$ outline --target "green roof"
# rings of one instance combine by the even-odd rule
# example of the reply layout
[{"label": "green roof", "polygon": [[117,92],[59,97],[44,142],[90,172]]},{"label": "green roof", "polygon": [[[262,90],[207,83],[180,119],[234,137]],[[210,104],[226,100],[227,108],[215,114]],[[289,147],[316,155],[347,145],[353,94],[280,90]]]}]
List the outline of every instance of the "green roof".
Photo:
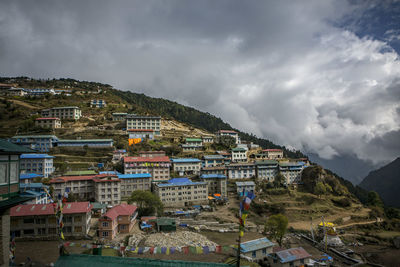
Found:
[{"label": "green roof", "polygon": [[231,150],[236,152],[237,151],[245,151],[247,150],[241,147],[235,147],[237,148],[234,148]]},{"label": "green roof", "polygon": [[37,151],[35,151],[23,146],[17,145],[3,139],[0,139],[0,153],[4,154],[5,153],[16,154],[29,153],[33,153]]},{"label": "green roof", "polygon": [[156,219],[157,225],[175,225],[176,221],[176,220],[172,218],[161,217]]},{"label": "green roof", "polygon": [[87,170],[83,171],[69,171],[63,175],[67,176],[74,176],[91,175],[96,175],[97,173],[93,170]]},{"label": "green roof", "polygon": [[1,213],[6,210],[12,207],[23,203],[33,199],[35,197],[25,197],[27,196],[21,197],[19,194],[18,196],[9,198],[5,200],[1,201],[0,202],[0,211]]},{"label": "green roof", "polygon": [[123,257],[101,256],[96,255],[76,254],[66,255],[60,256],[54,266],[57,267],[74,267],[78,266],[93,267],[126,266],[154,267],[192,267],[233,266],[226,264],[221,263],[205,262],[186,261],[174,260],[163,260],[144,258]]},{"label": "green roof", "polygon": [[92,205],[92,209],[94,210],[103,209],[107,207],[107,204],[105,204],[98,202],[92,202],[91,205]]},{"label": "green roof", "polygon": [[186,142],[202,142],[202,139],[198,138],[186,138],[186,140],[185,138]]}]

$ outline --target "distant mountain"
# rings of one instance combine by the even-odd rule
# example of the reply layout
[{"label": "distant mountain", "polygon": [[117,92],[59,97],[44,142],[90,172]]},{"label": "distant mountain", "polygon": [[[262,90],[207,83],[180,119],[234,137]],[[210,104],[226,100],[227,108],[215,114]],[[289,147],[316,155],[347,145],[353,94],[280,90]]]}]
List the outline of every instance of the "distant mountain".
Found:
[{"label": "distant mountain", "polygon": [[360,187],[361,187],[369,191],[376,191],[384,201],[386,205],[400,208],[400,200],[399,196],[400,184],[400,156],[397,159],[385,166],[377,170],[370,172],[368,176],[360,183]]},{"label": "distant mountain", "polygon": [[324,159],[315,154],[307,154],[312,162],[319,164],[325,168],[330,170],[353,183],[355,185],[359,184],[368,174],[369,172],[374,170],[380,167],[375,165],[371,162],[358,159],[355,155],[346,155],[336,156],[331,159]]}]

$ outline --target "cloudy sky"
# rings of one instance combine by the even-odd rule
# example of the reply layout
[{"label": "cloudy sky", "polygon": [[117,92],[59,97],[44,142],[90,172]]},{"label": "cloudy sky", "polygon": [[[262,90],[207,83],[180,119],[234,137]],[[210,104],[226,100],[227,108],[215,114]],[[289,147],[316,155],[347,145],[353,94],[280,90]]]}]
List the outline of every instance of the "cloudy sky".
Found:
[{"label": "cloudy sky", "polygon": [[108,83],[119,89],[141,92],[151,96],[166,98],[218,115],[235,127],[269,139],[277,143],[316,154],[323,160],[348,155],[377,164],[389,161],[400,155],[400,12],[400,1],[344,1],[340,0],[290,1],[147,1],[24,1],[2,0],[0,4],[0,76],[24,76],[39,78],[67,77]]}]

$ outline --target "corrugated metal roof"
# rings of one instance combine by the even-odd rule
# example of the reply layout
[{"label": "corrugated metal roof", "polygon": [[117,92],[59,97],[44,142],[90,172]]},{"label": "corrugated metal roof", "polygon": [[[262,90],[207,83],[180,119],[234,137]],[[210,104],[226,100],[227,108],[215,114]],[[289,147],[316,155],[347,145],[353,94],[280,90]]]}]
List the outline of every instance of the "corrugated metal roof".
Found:
[{"label": "corrugated metal roof", "polygon": [[20,157],[20,159],[39,159],[46,158],[51,159],[49,158],[54,158],[54,157],[47,154],[22,154]]},{"label": "corrugated metal roof", "polygon": [[159,184],[156,186],[160,187],[177,186],[194,185],[204,185],[207,183],[203,182],[193,182],[189,179],[187,178],[174,178],[167,181],[169,182],[166,183]]},{"label": "corrugated metal roof", "polygon": [[62,140],[59,140],[58,143],[81,143],[98,142],[113,142],[113,139],[79,139],[75,140],[71,139],[66,139]]},{"label": "corrugated metal roof", "polygon": [[38,177],[42,177],[44,176],[39,174],[33,173],[21,173],[20,175],[20,179],[32,179]]},{"label": "corrugated metal roof", "polygon": [[28,188],[49,188],[49,186],[48,185],[44,185],[41,183],[21,183],[20,186],[21,189]]},{"label": "corrugated metal roof", "polygon": [[215,160],[219,159],[223,160],[225,158],[221,155],[205,155],[203,158],[206,160]]},{"label": "corrugated metal roof", "polygon": [[17,154],[34,152],[34,150],[32,150],[23,146],[17,145],[7,141],[3,139],[0,139],[0,152],[5,153],[15,153]]},{"label": "corrugated metal roof", "polygon": [[268,239],[264,237],[265,238],[261,238],[245,242],[240,244],[241,250],[241,252],[245,253],[248,252],[259,250],[265,248],[271,247],[275,245],[275,244]]},{"label": "corrugated metal roof", "polygon": [[186,142],[202,142],[202,139],[200,138],[186,138],[186,140],[185,138]]},{"label": "corrugated metal roof", "polygon": [[297,247],[299,248],[291,248],[289,249],[276,252],[276,254],[279,258],[282,264],[283,263],[291,262],[293,261],[307,258],[311,257],[311,255],[301,247]]},{"label": "corrugated metal roof", "polygon": [[[25,205],[20,205],[10,208],[10,217],[24,216],[45,215],[50,215],[54,214],[54,209],[53,204],[29,204]],[[66,202],[62,212],[65,214],[81,213],[85,213],[91,210],[91,206],[89,202]]]},{"label": "corrugated metal roof", "polygon": [[118,174],[118,178],[122,179],[126,179],[143,178],[150,178],[152,177],[150,173],[140,173],[138,174]]},{"label": "corrugated metal roof", "polygon": [[218,174],[203,174],[199,177],[202,179],[216,179],[214,178],[222,179],[226,179],[227,177],[226,175]]},{"label": "corrugated metal roof", "polygon": [[59,139],[54,135],[19,135],[17,136],[13,136],[12,139],[30,138],[52,138]]},{"label": "corrugated metal roof", "polygon": [[210,267],[214,266],[219,267],[219,266],[223,267],[231,267],[232,265],[221,263],[208,262],[190,261],[166,260],[162,260],[145,258],[123,257],[101,256],[96,255],[76,254],[70,254],[66,255],[60,256],[55,264],[55,267],[74,267],[78,266],[93,267],[107,267],[111,266],[118,267],[132,266],[149,267]]},{"label": "corrugated metal roof", "polygon": [[196,158],[178,158],[174,159],[172,159],[170,160],[174,163],[197,163],[201,162],[201,160]]},{"label": "corrugated metal roof", "polygon": [[130,216],[137,210],[137,207],[133,205],[124,204],[120,204],[120,205],[115,206],[106,212],[104,216],[112,219],[113,220],[119,216],[123,215]]},{"label": "corrugated metal roof", "polygon": [[124,162],[170,162],[170,160],[168,156],[160,156],[156,157],[124,157]]}]

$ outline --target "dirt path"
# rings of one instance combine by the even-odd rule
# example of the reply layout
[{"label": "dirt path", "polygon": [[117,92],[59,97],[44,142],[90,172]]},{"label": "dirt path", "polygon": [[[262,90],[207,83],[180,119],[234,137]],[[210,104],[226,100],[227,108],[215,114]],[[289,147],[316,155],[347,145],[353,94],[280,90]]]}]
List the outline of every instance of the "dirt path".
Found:
[{"label": "dirt path", "polygon": [[362,225],[373,224],[378,222],[382,222],[384,220],[380,218],[377,218],[377,220],[366,221],[362,222],[357,222],[344,225],[336,226],[336,229],[340,229],[350,227],[356,225]]},{"label": "dirt path", "polygon": [[6,99],[6,100],[14,103],[15,104],[26,107],[32,109],[42,109],[43,107],[34,106],[25,102],[19,100],[4,98],[5,97],[0,97],[0,99]]}]

